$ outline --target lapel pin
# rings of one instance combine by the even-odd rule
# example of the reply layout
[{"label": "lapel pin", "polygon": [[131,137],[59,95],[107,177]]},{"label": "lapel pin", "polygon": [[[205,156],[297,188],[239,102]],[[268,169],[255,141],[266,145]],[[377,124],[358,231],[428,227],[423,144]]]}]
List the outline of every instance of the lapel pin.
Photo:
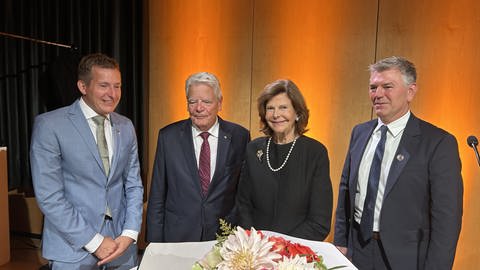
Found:
[{"label": "lapel pin", "polygon": [[262,162],[263,151],[262,150],[258,150],[256,154],[257,157],[260,162]]},{"label": "lapel pin", "polygon": [[224,134],[224,139],[228,139],[229,138],[225,135]]},{"label": "lapel pin", "polygon": [[404,159],[404,155],[400,154],[399,153],[396,157],[397,160],[399,161],[403,161]]}]

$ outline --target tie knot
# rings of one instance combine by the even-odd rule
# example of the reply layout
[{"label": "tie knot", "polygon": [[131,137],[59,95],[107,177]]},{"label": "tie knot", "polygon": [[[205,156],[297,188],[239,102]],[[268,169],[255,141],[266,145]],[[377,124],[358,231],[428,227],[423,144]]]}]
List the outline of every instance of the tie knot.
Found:
[{"label": "tie knot", "polygon": [[209,139],[208,138],[210,134],[207,132],[203,132],[201,134],[200,132],[200,136],[202,137],[203,140]]},{"label": "tie knot", "polygon": [[106,118],[106,117],[102,115],[99,115],[92,117],[92,119],[97,126],[103,125]]},{"label": "tie knot", "polygon": [[380,128],[382,138],[383,137],[385,136],[387,131],[388,131],[388,127],[385,125],[382,125]]}]

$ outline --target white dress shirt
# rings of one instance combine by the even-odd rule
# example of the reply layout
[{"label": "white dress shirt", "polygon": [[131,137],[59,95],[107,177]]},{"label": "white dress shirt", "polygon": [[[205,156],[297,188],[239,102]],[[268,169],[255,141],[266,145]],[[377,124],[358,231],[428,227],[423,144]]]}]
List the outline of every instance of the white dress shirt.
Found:
[{"label": "white dress shirt", "polygon": [[[80,107],[88,123],[95,141],[97,140],[96,135],[97,126],[93,120],[93,116],[94,117],[100,114],[97,113],[91,108],[87,105],[83,99],[84,98],[80,98]],[[110,121],[110,115],[106,115],[106,121],[104,122],[104,126],[105,136],[107,144],[109,155],[109,160],[111,166],[111,161],[113,156],[112,127]]]},{"label": "white dress shirt", "polygon": [[[96,131],[97,127],[95,123],[92,118],[98,115],[92,108],[88,106],[82,98],[80,98],[79,103],[81,109],[87,121],[92,132],[93,137],[97,140],[96,135]],[[110,115],[107,115],[104,124],[105,135],[109,154],[109,161],[111,165],[111,163],[114,151],[113,146],[112,126],[110,120]],[[88,252],[93,253],[96,251],[101,244],[104,238],[100,233],[97,233],[91,241],[85,245],[85,248]],[[126,236],[132,238],[136,243],[138,236],[139,232],[131,230],[123,230],[121,235]],[[107,209],[106,212],[110,212]]]},{"label": "white dress shirt", "polygon": [[[218,117],[215,123],[208,131],[209,135],[208,140],[210,148],[210,182],[215,172],[218,144],[219,126]],[[201,148],[202,142],[203,144],[203,139],[200,135],[202,132],[193,125],[192,126],[192,134],[197,164],[198,169]]]},{"label": "white dress shirt", "polygon": [[[373,231],[378,232],[380,227],[379,222],[379,218],[382,206],[384,193],[389,172],[399,144],[405,128],[411,113],[408,111],[405,115],[387,125],[388,129],[385,145],[385,150],[382,161],[379,183],[375,206],[374,216]],[[378,123],[370,138],[363,155],[359,168],[356,196],[355,197],[355,208],[354,217],[356,222],[360,224],[365,198],[367,193],[369,173],[377,145],[381,137],[380,127],[385,124],[378,118]]]}]

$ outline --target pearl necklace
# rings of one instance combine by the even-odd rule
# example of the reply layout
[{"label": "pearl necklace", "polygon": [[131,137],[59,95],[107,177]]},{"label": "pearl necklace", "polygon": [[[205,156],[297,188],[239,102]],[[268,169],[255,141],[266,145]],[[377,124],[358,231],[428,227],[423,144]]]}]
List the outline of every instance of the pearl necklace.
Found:
[{"label": "pearl necklace", "polygon": [[295,145],[297,138],[294,139],[292,145],[289,150],[287,155],[284,161],[281,166],[275,169],[272,167],[270,162],[269,155],[269,150],[272,137],[270,137],[267,143],[266,155],[267,157],[267,164],[269,168],[271,171],[276,172],[282,169],[286,164],[288,160]]}]

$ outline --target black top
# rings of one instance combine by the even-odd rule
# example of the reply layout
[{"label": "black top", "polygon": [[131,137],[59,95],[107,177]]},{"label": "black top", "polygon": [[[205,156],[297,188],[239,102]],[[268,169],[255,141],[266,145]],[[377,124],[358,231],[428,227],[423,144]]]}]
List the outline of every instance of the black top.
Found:
[{"label": "black top", "polygon": [[[247,147],[246,161],[242,171],[237,200],[241,226],[248,229],[253,226],[257,229],[270,230],[302,238],[314,240],[324,240],[330,230],[332,210],[332,188],[329,173],[329,162],[327,150],[320,142],[305,136],[300,136],[297,140],[289,158],[284,167],[275,173],[267,165],[266,149],[268,137],[259,138],[251,142]],[[270,144],[269,155],[271,166],[275,169],[279,168],[284,161],[292,144],[276,145],[272,140]]]}]

